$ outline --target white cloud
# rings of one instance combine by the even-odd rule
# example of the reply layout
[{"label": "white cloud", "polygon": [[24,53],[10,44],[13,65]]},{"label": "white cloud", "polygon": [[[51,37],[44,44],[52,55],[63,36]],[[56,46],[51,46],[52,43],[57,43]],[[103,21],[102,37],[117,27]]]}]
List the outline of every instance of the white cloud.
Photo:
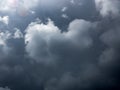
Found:
[{"label": "white cloud", "polygon": [[103,17],[108,16],[113,16],[111,17],[118,16],[120,13],[120,0],[95,0],[96,6],[98,11],[99,9],[100,13]]},{"label": "white cloud", "polygon": [[[70,48],[75,48],[82,49],[90,47],[92,44],[92,40],[89,34],[89,30],[90,31],[93,24],[90,22],[83,20],[81,20],[77,19],[70,23],[68,30],[68,32],[61,33],[60,31],[61,31],[58,27],[54,25],[53,21],[49,20],[47,24],[39,23],[38,21],[36,22],[32,22],[28,27],[26,30],[25,40],[26,46],[26,50],[29,56],[36,60],[37,62],[41,62],[46,64],[46,63],[48,64],[54,61],[56,57],[53,52],[51,52],[53,46],[55,46],[57,48],[62,48],[58,46],[57,43],[60,43],[64,46],[62,47],[66,47],[65,42],[69,42],[67,48],[71,43]],[[58,50],[57,52],[59,52]]]},{"label": "white cloud", "polygon": [[9,16],[2,16],[4,17],[0,17],[0,22],[1,22],[7,25],[9,24]]}]

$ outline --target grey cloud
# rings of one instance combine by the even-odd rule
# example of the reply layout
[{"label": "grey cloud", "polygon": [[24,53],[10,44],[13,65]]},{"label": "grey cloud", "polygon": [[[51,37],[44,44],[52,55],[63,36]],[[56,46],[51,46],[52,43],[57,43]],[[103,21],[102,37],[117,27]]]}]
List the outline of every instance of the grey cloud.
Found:
[{"label": "grey cloud", "polygon": [[[40,23],[34,22],[30,24],[26,30],[25,40],[26,44],[26,50],[29,56],[30,56],[38,61],[43,62],[48,62],[54,60],[54,58],[52,58],[57,56],[52,53],[52,48],[53,46],[60,49],[63,47],[69,46],[72,46],[68,48],[75,48],[80,49],[89,48],[92,44],[92,39],[89,34],[89,32],[91,32],[94,26],[94,24],[88,21],[76,19],[77,20],[72,21],[70,24],[67,32],[62,32],[64,33],[59,32],[62,31],[56,26],[54,24],[50,19],[47,24]],[[62,43],[63,45],[60,47],[55,44],[55,43]],[[67,46],[67,45],[64,46],[64,43],[65,42],[69,42],[70,45]],[[58,50],[57,52],[59,52]]]},{"label": "grey cloud", "polygon": [[[116,0],[114,3],[112,0],[95,0],[101,2],[105,2],[101,4],[102,8],[100,10],[98,4],[97,9],[104,18],[95,15],[98,13],[94,11],[94,5],[93,0],[74,0],[75,4],[70,4],[70,0],[52,0],[47,2],[47,0],[41,0],[42,6],[38,6],[38,10],[32,10],[35,11],[34,17],[19,17],[10,16],[10,20],[9,24],[5,30],[5,28],[1,28],[0,37],[0,85],[1,89],[7,89],[2,87],[8,86],[12,90],[107,90],[119,90],[120,77],[119,52],[120,54],[119,44],[120,40],[119,39],[120,34],[119,29],[119,16],[116,15],[119,13],[117,10],[119,8],[115,2],[120,2]],[[61,6],[59,11],[58,8],[61,5],[66,6],[69,8],[65,13],[70,16],[71,20],[65,18],[66,23],[57,17],[61,15]],[[43,23],[43,21],[38,19],[34,21],[35,18],[43,14],[44,18],[49,17],[53,19],[47,21]],[[68,27],[62,30],[58,28],[59,24],[62,27]],[[36,4],[32,1],[33,5],[29,8],[33,8]],[[117,17],[110,19],[108,13],[111,13],[110,17]],[[83,4],[82,6],[76,5],[81,2]],[[21,31],[22,27],[22,31],[26,28],[23,35]],[[53,12],[57,9],[60,13]],[[47,7],[48,11],[43,12]],[[99,23],[96,24],[99,17]],[[111,4],[110,8],[107,7]],[[2,21],[1,27],[3,22],[3,16]],[[113,9],[116,9],[114,12]],[[63,5],[67,3],[67,5]],[[48,14],[52,14],[51,16]],[[92,21],[97,20],[94,22]],[[40,11],[40,13],[37,12]]]}]

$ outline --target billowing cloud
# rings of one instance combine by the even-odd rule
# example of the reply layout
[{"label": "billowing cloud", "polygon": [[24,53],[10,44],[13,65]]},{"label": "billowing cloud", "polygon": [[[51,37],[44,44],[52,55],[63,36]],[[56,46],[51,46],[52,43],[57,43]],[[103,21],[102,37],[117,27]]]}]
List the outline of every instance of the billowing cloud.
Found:
[{"label": "billowing cloud", "polygon": [[56,25],[55,27],[53,23],[50,19],[47,25],[36,23],[38,22],[34,22],[29,25],[26,31],[25,40],[27,47],[26,45],[26,50],[29,54],[29,55],[37,60],[37,61],[49,63],[49,61],[53,58],[51,58],[52,56],[49,50],[49,44],[52,38],[53,39],[57,37],[59,38],[60,34],[60,31]]},{"label": "billowing cloud", "polygon": [[60,31],[61,31],[58,27],[54,25],[53,21],[49,20],[47,24],[40,23],[34,22],[30,24],[26,30],[25,40],[26,44],[26,51],[28,52],[29,56],[30,56],[38,61],[43,62],[48,62],[55,59],[53,57],[55,56],[52,52],[51,50],[53,45],[54,46],[57,48],[61,48],[62,46],[61,47],[57,46],[55,43],[59,42],[59,43],[63,44],[63,48],[64,47],[66,47],[66,45],[64,46],[64,41],[65,42],[69,42],[70,45],[71,43],[71,47],[69,47],[69,44],[68,46],[69,48],[73,48],[73,47],[75,48],[82,49],[90,47],[92,44],[92,40],[89,34],[89,33],[92,29],[93,28],[93,24],[90,22],[83,20],[75,19],[77,20],[72,21],[69,26],[68,29],[68,31],[66,32],[61,33]]}]

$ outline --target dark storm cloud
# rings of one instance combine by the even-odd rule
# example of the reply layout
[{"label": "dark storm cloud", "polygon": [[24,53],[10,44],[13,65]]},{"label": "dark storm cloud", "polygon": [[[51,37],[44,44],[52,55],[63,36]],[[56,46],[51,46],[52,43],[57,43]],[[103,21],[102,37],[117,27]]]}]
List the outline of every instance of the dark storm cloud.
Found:
[{"label": "dark storm cloud", "polygon": [[[52,1],[44,0],[32,0],[27,4],[28,0],[26,0],[22,6],[23,7],[27,6],[29,10],[25,13],[21,14],[17,12],[15,14],[14,10],[9,10],[12,8],[6,0],[5,0],[7,4],[2,3],[0,7],[0,12],[2,12],[7,8],[4,14],[1,14],[0,19],[0,90],[109,90],[119,90],[120,82],[120,60],[120,50],[119,46],[120,42],[120,26],[119,28],[120,21],[119,16],[120,10],[119,6],[120,0],[59,0],[50,0]],[[66,15],[69,17],[66,19],[62,18],[61,15]],[[17,8],[18,11],[22,9]],[[12,13],[7,14],[11,11]]]}]

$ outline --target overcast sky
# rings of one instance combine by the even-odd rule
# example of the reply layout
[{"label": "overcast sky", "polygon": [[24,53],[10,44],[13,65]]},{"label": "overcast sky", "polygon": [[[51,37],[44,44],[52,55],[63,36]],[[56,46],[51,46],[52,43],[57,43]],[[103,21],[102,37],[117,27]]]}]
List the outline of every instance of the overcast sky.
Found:
[{"label": "overcast sky", "polygon": [[0,0],[0,90],[120,90],[120,28],[120,0]]}]

